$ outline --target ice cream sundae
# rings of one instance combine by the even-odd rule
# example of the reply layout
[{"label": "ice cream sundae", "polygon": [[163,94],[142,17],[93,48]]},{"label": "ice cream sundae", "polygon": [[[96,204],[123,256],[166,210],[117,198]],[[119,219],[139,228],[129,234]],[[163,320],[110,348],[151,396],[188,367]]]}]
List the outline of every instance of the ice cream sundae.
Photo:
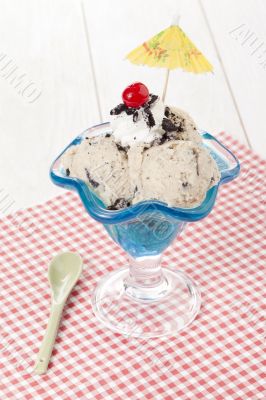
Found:
[{"label": "ice cream sundae", "polygon": [[201,204],[210,188],[218,183],[220,179],[220,173],[216,164],[206,147],[202,146],[202,139],[192,118],[185,112],[174,106],[165,105],[157,95],[151,94],[144,84],[137,82],[127,87],[122,94],[123,101],[110,111],[112,132],[101,136],[87,137],[80,144],[70,147],[63,157],[63,166],[68,175],[84,180],[102,200],[109,210],[115,210],[127,207],[145,200],[158,200],[172,207],[192,208]]}]

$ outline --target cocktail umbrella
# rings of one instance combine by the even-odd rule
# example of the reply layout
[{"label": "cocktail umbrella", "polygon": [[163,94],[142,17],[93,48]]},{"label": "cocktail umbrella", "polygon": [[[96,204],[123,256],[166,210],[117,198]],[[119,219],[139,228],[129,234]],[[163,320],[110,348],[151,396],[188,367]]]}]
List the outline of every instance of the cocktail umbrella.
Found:
[{"label": "cocktail umbrella", "polygon": [[164,101],[167,89],[170,70],[180,68],[187,72],[200,73],[211,72],[213,71],[213,67],[201,52],[197,48],[180,27],[177,19],[176,22],[164,30],[160,32],[129,53],[126,57],[129,60],[133,63],[139,65],[147,65],[151,67],[167,68],[165,81],[163,90],[162,99]]}]

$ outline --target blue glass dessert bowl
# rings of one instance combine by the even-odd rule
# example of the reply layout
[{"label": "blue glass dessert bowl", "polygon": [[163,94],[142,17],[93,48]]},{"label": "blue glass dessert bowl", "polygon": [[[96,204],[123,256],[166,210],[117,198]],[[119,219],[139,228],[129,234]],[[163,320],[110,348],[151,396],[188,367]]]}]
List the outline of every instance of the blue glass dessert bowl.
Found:
[{"label": "blue glass dessert bowl", "polygon": [[159,201],[144,201],[120,210],[109,210],[92,189],[82,180],[68,176],[62,165],[62,157],[70,146],[75,146],[81,143],[88,136],[105,135],[112,132],[109,123],[104,123],[90,128],[73,140],[54,162],[51,167],[50,176],[53,182],[57,185],[77,192],[86,210],[92,218],[102,223],[110,236],[128,254],[128,265],[123,268],[118,268],[101,280],[94,292],[92,300],[93,310],[100,321],[113,330],[129,336],[140,337],[152,337],[168,335],[174,335],[194,320],[200,309],[200,293],[196,284],[182,272],[174,268],[161,267],[161,256],[163,252],[176,238],[184,229],[187,223],[197,221],[205,217],[210,213],[214,206],[219,186],[236,178],[240,170],[240,166],[236,157],[221,143],[214,137],[208,133],[202,131],[203,146],[207,147],[217,164],[221,174],[220,182],[207,191],[205,200],[198,206],[194,208],[182,208],[170,207],[166,204]]}]

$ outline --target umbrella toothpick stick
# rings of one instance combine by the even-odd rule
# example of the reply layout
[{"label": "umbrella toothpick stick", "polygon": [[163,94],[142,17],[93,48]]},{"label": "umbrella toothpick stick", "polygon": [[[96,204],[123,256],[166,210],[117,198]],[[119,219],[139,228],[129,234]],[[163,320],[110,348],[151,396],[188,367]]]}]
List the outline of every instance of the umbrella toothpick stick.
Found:
[{"label": "umbrella toothpick stick", "polygon": [[[165,78],[163,90],[162,95],[162,100],[164,103],[168,85],[169,75],[170,71],[169,68],[167,68]],[[180,19],[180,15],[179,14],[175,14],[173,18],[172,23],[171,25],[175,25],[178,26],[179,24]]]},{"label": "umbrella toothpick stick", "polygon": [[168,85],[169,77],[170,70],[168,69],[167,68],[166,72],[164,84],[162,95],[162,100],[164,103],[165,99],[165,98],[167,90]]}]

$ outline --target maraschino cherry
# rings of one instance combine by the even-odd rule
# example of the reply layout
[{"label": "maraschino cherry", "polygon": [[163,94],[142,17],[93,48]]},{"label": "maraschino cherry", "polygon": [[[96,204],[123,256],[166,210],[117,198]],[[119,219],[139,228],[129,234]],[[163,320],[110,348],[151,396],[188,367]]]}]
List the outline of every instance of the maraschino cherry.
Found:
[{"label": "maraschino cherry", "polygon": [[126,106],[132,108],[138,108],[140,107],[148,101],[149,97],[149,93],[148,89],[143,83],[139,82],[136,82],[130,85],[123,91],[122,96],[123,101]]}]

